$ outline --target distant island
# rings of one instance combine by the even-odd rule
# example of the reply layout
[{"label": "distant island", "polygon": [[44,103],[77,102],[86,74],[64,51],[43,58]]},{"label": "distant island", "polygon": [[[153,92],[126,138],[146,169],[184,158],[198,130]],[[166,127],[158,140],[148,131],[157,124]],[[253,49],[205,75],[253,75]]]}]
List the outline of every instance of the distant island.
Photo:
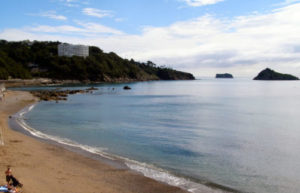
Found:
[{"label": "distant island", "polygon": [[267,68],[266,69],[260,72],[254,79],[255,80],[299,80],[299,78],[295,76],[289,74],[285,74],[279,73],[271,69]]},{"label": "distant island", "polygon": [[216,74],[216,78],[228,78],[232,79],[233,77],[233,75],[228,73],[223,73],[225,74]]},{"label": "distant island", "polygon": [[[194,80],[195,78],[192,74],[175,70],[164,66],[158,66],[150,61],[145,63],[132,60],[124,59],[112,52],[108,53],[104,53],[100,48],[93,46],[87,46],[67,44],[63,44],[59,42],[43,41],[27,41],[11,42],[4,40],[0,40],[0,80],[17,79],[25,79],[48,78],[54,80],[77,80],[81,82],[124,82],[135,81],[158,80]],[[69,50],[75,50],[80,48],[82,50],[78,54],[74,53],[68,54]],[[84,57],[79,56],[82,51]],[[61,50],[58,50],[59,44]]]}]

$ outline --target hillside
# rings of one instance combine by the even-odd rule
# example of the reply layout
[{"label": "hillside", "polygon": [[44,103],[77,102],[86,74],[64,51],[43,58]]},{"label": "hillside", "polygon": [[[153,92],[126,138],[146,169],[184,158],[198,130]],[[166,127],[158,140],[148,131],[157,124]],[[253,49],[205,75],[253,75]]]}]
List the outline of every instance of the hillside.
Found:
[{"label": "hillside", "polygon": [[108,82],[134,81],[153,80],[191,80],[195,79],[192,74],[179,71],[164,67],[159,67],[150,61],[146,63],[137,62],[132,59],[131,60],[123,59],[113,52],[105,53],[99,48],[93,46],[89,47],[89,56],[85,58],[76,56],[68,57],[62,56],[58,56],[57,46],[61,42],[47,42],[31,41],[9,42],[4,40],[0,40],[0,79],[16,78],[27,79],[40,77],[61,80],[75,80],[101,82],[101,81]]},{"label": "hillside", "polygon": [[299,78],[289,74],[285,74],[279,73],[275,71],[268,68],[266,68],[266,69],[260,72],[254,79],[255,80],[299,80]]}]

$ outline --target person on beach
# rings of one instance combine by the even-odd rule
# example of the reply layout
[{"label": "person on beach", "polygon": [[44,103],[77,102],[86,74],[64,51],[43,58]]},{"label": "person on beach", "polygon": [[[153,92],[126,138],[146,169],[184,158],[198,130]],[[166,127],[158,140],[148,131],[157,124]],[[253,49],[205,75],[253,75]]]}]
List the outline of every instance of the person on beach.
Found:
[{"label": "person on beach", "polygon": [[8,166],[6,171],[5,172],[7,185],[9,189],[17,189],[15,188],[20,187],[20,188],[24,185],[22,184],[12,175],[12,171],[10,167],[11,166]]},{"label": "person on beach", "polygon": [[12,174],[10,166],[7,166],[7,170],[5,171],[6,179],[7,184],[10,180],[10,177],[8,177]]}]

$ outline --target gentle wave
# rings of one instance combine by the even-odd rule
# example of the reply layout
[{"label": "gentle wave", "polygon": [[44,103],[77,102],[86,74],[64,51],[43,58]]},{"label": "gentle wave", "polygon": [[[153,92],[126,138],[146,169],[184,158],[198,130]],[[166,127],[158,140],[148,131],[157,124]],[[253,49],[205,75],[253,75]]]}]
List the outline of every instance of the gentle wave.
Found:
[{"label": "gentle wave", "polygon": [[193,193],[224,193],[225,191],[218,189],[211,188],[202,184],[197,183],[187,179],[186,178],[178,177],[174,175],[169,173],[169,172],[159,168],[152,166],[148,164],[137,162],[132,160],[129,162],[125,162],[128,167],[133,170],[141,173],[145,176],[156,180],[170,185],[179,187]]},{"label": "gentle wave", "polygon": [[90,153],[96,154],[107,159],[112,160],[120,160],[124,162],[127,167],[134,171],[141,173],[145,176],[156,180],[170,185],[179,187],[184,189],[190,192],[197,193],[221,193],[228,192],[223,190],[219,189],[212,188],[208,186],[194,182],[188,179],[181,177],[176,176],[167,171],[145,163],[140,162],[123,157],[111,154],[105,152],[105,148],[96,147],[80,144],[76,142],[66,138],[62,138],[57,136],[49,135],[39,131],[31,127],[25,122],[24,115],[30,111],[34,108],[36,104],[33,104],[16,114],[15,119],[18,124],[25,130],[29,132],[30,134],[34,136],[42,139],[51,140],[64,145],[81,149]]}]

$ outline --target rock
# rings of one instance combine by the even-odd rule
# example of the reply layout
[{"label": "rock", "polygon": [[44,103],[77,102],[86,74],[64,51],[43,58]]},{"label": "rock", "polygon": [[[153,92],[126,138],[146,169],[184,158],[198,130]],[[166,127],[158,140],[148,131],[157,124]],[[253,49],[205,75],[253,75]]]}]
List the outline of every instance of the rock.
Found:
[{"label": "rock", "polygon": [[58,90],[49,90],[47,91],[32,91],[31,93],[35,96],[39,98],[41,100],[48,101],[52,101],[67,100],[68,95],[71,95],[79,93],[87,93],[91,91],[83,90],[62,90],[64,91]]},{"label": "rock", "polygon": [[92,87],[85,89],[88,91],[98,90],[98,88]]},{"label": "rock", "polygon": [[80,93],[80,90],[72,90],[67,92],[69,93],[67,94],[71,94],[71,95],[75,94]]},{"label": "rock", "polygon": [[123,89],[125,90],[129,90],[132,89],[128,86],[124,86]]},{"label": "rock", "polygon": [[232,80],[233,76],[234,75],[227,73],[223,74],[216,74],[216,78],[231,78]]},{"label": "rock", "polygon": [[285,74],[279,73],[275,71],[268,68],[266,68],[266,69],[260,72],[254,79],[255,80],[299,80],[299,78],[289,74]]}]

